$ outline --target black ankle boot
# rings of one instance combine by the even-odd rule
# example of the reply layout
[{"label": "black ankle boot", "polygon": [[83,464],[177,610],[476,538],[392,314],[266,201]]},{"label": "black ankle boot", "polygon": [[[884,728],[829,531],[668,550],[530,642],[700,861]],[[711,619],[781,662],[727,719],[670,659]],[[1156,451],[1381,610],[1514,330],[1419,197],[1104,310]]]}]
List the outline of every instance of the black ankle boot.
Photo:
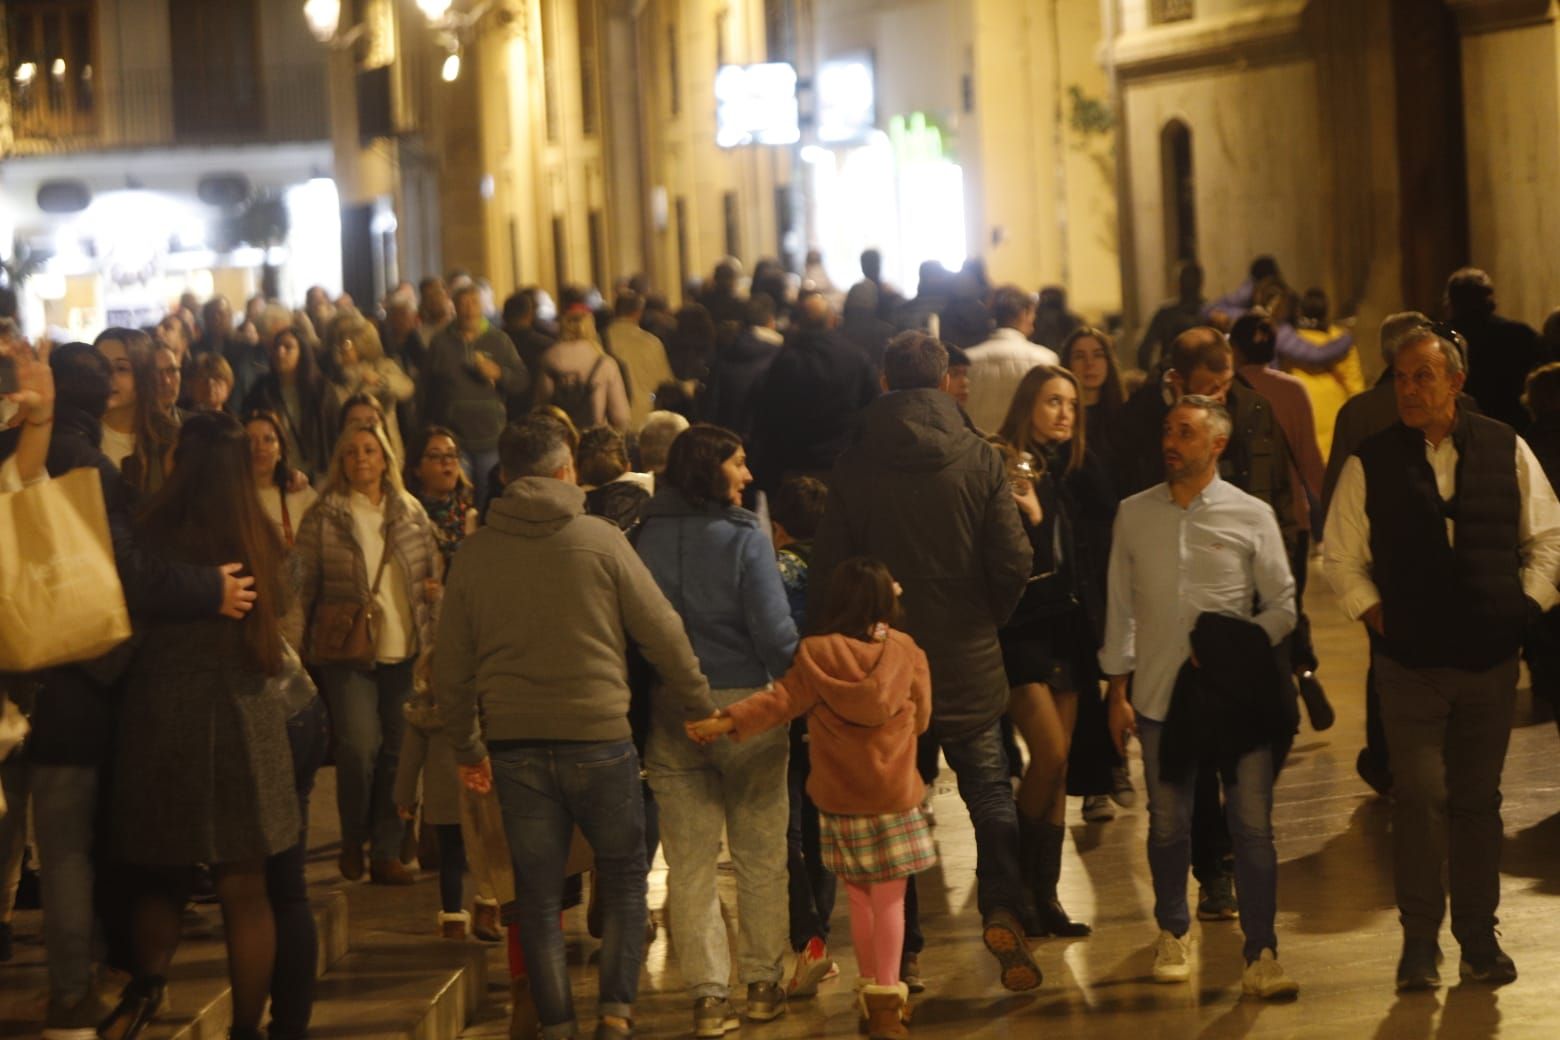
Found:
[{"label": "black ankle boot", "polygon": [[117,1005],[98,1027],[98,1035],[106,1040],[134,1040],[144,1032],[163,1007],[166,981],[162,976],[135,976],[126,986]]},{"label": "black ankle boot", "polygon": [[1043,934],[1060,937],[1082,937],[1090,935],[1092,931],[1087,924],[1071,920],[1060,903],[1057,894],[1065,829],[1062,825],[1037,821],[1035,825],[1038,848],[1036,854],[1035,871],[1031,876],[1035,889],[1034,897]]}]

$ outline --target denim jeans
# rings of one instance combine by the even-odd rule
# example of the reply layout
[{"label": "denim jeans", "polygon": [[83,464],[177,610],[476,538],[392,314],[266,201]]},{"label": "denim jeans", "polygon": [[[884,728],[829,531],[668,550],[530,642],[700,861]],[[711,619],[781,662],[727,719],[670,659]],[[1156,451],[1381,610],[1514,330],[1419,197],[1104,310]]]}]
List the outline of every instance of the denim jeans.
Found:
[{"label": "denim jeans", "polygon": [[615,742],[538,742],[493,749],[490,758],[514,867],[518,923],[529,976],[545,1040],[559,1040],[576,1035],[576,1023],[561,922],[565,870],[574,828],[578,826],[593,849],[603,916],[603,942],[598,965],[598,1015],[631,1018],[644,952],[647,911],[647,871],[639,759],[631,741]]},{"label": "denim jeans", "polygon": [[461,456],[462,465],[474,487],[476,509],[484,512],[489,499],[502,493],[503,488],[495,486],[490,479],[493,470],[501,461],[496,447],[490,450],[478,452],[462,451]]},{"label": "denim jeans", "polygon": [[366,840],[370,843],[372,860],[398,859],[404,828],[394,805],[393,786],[405,725],[402,707],[412,694],[412,661],[407,661],[363,670],[345,666],[330,666],[323,669],[322,678],[336,739],[337,798],[343,847],[361,847]]},{"label": "denim jeans", "polygon": [[836,878],[821,861],[820,813],[805,792],[810,772],[805,722],[797,720],[792,723],[789,761],[787,773],[789,820],[787,832],[787,871],[790,903],[789,912],[791,946],[799,954],[814,936],[827,943],[829,935],[829,923],[836,901]]},{"label": "denim jeans", "polygon": [[[661,716],[655,718],[647,749],[648,776],[660,809],[663,847],[668,866],[668,909],[673,943],[681,975],[693,998],[729,996],[731,953],[717,893],[717,861],[724,827],[736,876],[738,903],[738,974],[744,984],[781,982],[789,929],[787,915],[780,910],[788,904],[786,828],[789,813],[786,778],[790,738],[782,727],[740,742],[723,740],[702,749]],[[716,706],[724,707],[755,691],[748,689],[712,690]]]},{"label": "denim jeans", "polygon": [[47,955],[51,998],[67,1006],[75,1003],[87,993],[92,980],[92,965],[94,868],[92,856],[99,784],[99,770],[92,766],[33,764],[30,771],[35,835],[38,847],[44,903],[43,929]]},{"label": "denim jeans", "polygon": [[317,927],[308,899],[305,869],[307,864],[309,803],[317,771],[325,759],[328,734],[325,705],[318,696],[286,722],[292,755],[301,822],[299,843],[267,859],[265,869],[267,892],[276,928],[276,958],[273,970],[270,1035],[273,1040],[299,1040],[307,1036],[315,995],[318,956]]},{"label": "denim jeans", "polygon": [[[1264,745],[1238,758],[1235,783],[1224,786],[1226,813],[1233,847],[1240,920],[1245,937],[1244,952],[1247,962],[1257,959],[1263,949],[1278,950],[1275,931],[1277,860],[1271,825],[1274,767],[1271,747]],[[1183,937],[1191,926],[1187,898],[1187,877],[1190,865],[1192,813],[1196,779],[1195,774],[1178,783],[1165,782],[1160,775],[1160,747],[1164,724],[1139,716],[1138,727],[1142,749],[1149,813],[1148,855],[1155,895],[1155,918],[1160,928]]]},{"label": "denim jeans", "polygon": [[1033,903],[1023,883],[1019,862],[1019,839],[1017,811],[1010,779],[1010,764],[1003,742],[1000,720],[994,720],[983,730],[954,739],[940,739],[943,755],[956,775],[958,791],[968,810],[975,833],[977,860],[977,903],[983,918],[997,911],[1007,911],[1023,922],[1032,918]]}]

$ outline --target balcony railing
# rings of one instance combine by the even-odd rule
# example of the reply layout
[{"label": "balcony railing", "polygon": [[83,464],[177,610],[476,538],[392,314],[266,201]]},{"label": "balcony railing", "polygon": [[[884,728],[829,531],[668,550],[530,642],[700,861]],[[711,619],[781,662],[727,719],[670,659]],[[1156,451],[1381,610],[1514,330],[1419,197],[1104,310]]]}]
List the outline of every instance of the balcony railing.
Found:
[{"label": "balcony railing", "polygon": [[230,78],[217,83],[164,69],[128,70],[119,75],[73,84],[74,90],[61,90],[45,75],[25,84],[9,81],[14,155],[191,145],[226,145],[324,140],[330,136],[324,64],[261,65],[252,81]]}]

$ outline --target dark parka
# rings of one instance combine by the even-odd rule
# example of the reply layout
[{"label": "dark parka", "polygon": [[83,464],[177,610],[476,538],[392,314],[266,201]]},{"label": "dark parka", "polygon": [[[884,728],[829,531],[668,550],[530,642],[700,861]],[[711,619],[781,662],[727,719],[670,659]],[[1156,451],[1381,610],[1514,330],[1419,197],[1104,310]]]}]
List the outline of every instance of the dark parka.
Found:
[{"label": "dark parka", "polygon": [[927,654],[933,679],[933,734],[944,740],[970,735],[991,724],[1006,711],[1009,692],[997,635],[1021,597],[1030,574],[1032,555],[998,450],[969,431],[955,400],[940,391],[927,389],[892,392],[866,407],[861,439],[841,455],[833,472],[827,510],[816,537],[809,581],[809,619],[815,624],[821,616],[832,570],[848,556],[869,555],[882,561],[904,588],[902,627]]}]

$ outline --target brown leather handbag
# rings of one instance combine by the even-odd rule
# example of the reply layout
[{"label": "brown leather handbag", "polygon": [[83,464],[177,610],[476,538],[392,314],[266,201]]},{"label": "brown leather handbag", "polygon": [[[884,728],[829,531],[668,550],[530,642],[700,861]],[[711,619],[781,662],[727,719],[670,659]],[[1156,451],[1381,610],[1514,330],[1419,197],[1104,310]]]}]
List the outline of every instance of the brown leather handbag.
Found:
[{"label": "brown leather handbag", "polygon": [[387,523],[384,532],[384,549],[366,602],[338,601],[318,603],[314,609],[309,636],[309,659],[311,663],[321,665],[345,665],[366,670],[374,667],[377,656],[378,616],[376,598],[391,551],[389,543],[390,531]]}]

